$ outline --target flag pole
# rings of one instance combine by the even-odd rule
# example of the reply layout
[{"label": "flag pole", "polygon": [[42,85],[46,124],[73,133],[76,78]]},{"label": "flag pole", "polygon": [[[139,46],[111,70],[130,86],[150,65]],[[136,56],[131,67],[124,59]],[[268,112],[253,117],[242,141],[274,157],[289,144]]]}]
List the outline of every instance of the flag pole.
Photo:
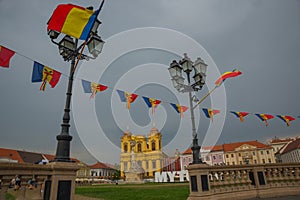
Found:
[{"label": "flag pole", "polygon": [[[87,39],[88,39],[87,37],[83,44],[82,48],[79,55],[78,55],[73,71],[74,73],[76,69],[79,61],[83,53],[83,51],[87,43]],[[91,28],[93,27],[96,20],[97,19],[100,12],[104,4],[105,0],[102,0],[101,5],[100,3],[99,9],[94,12],[97,12],[96,15],[95,19],[91,27]]]},{"label": "flag pole", "polygon": [[83,44],[79,54],[78,54],[76,62],[73,69],[73,71],[74,73],[76,69],[80,59],[81,59],[81,57],[83,53],[85,47],[87,43],[87,40],[85,40]]},{"label": "flag pole", "polygon": [[73,69],[73,71],[74,73],[76,69],[80,59],[83,53],[83,51],[87,43],[87,41],[85,40],[80,52],[78,56],[77,55],[77,59],[75,65]]},{"label": "flag pole", "polygon": [[194,107],[191,109],[194,109],[206,99],[218,86],[216,85],[213,89],[208,92],[202,99],[198,101]]}]

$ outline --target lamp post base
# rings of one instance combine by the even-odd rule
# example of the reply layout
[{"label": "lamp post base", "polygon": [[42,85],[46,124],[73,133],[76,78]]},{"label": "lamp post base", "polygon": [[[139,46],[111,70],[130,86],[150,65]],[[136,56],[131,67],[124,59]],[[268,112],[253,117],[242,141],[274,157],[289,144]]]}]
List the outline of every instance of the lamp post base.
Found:
[{"label": "lamp post base", "polygon": [[200,148],[201,148],[198,144],[198,140],[197,138],[193,138],[193,146],[191,147],[193,155],[193,160],[192,164],[201,164],[203,163],[201,158],[200,157]]},{"label": "lamp post base", "polygon": [[70,141],[72,140],[72,136],[68,135],[64,135],[60,134],[62,135],[57,135],[57,142],[58,140],[56,154],[54,161],[55,162],[73,162],[70,158]]}]

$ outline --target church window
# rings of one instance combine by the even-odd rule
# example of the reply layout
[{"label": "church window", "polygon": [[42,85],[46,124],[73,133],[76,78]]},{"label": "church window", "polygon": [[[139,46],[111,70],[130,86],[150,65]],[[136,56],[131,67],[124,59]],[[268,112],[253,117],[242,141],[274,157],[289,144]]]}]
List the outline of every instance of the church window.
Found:
[{"label": "church window", "polygon": [[138,152],[142,152],[142,145],[143,144],[139,143],[137,145]]},{"label": "church window", "polygon": [[156,167],[156,161],[152,161],[152,168],[155,169]]},{"label": "church window", "polygon": [[155,141],[152,141],[151,148],[153,152],[155,149]]},{"label": "church window", "polygon": [[125,153],[128,152],[128,144],[126,142],[124,145],[124,151]]}]

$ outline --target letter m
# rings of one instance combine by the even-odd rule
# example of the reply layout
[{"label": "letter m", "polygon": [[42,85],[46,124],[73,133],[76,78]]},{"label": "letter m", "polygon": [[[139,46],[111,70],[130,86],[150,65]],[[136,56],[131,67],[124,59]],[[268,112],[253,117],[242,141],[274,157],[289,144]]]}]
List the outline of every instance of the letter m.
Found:
[{"label": "letter m", "polygon": [[159,173],[161,172],[155,172],[155,182],[167,182],[168,178],[167,177],[167,173],[165,172]]}]

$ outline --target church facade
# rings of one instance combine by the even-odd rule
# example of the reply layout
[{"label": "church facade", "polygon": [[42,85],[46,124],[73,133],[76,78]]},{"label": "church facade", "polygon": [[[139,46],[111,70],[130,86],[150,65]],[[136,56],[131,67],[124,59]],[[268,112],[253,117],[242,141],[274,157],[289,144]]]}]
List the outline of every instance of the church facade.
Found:
[{"label": "church facade", "polygon": [[150,131],[150,132],[147,136],[139,135],[133,135],[130,131],[126,131],[121,138],[121,144],[120,167],[120,174],[121,178],[126,179],[126,172],[128,172],[132,164],[132,156],[134,153],[134,164],[139,166],[143,171],[143,176],[146,180],[146,178],[154,178],[155,172],[163,172],[164,162],[167,156],[163,153],[162,148],[162,135],[155,126]]}]

